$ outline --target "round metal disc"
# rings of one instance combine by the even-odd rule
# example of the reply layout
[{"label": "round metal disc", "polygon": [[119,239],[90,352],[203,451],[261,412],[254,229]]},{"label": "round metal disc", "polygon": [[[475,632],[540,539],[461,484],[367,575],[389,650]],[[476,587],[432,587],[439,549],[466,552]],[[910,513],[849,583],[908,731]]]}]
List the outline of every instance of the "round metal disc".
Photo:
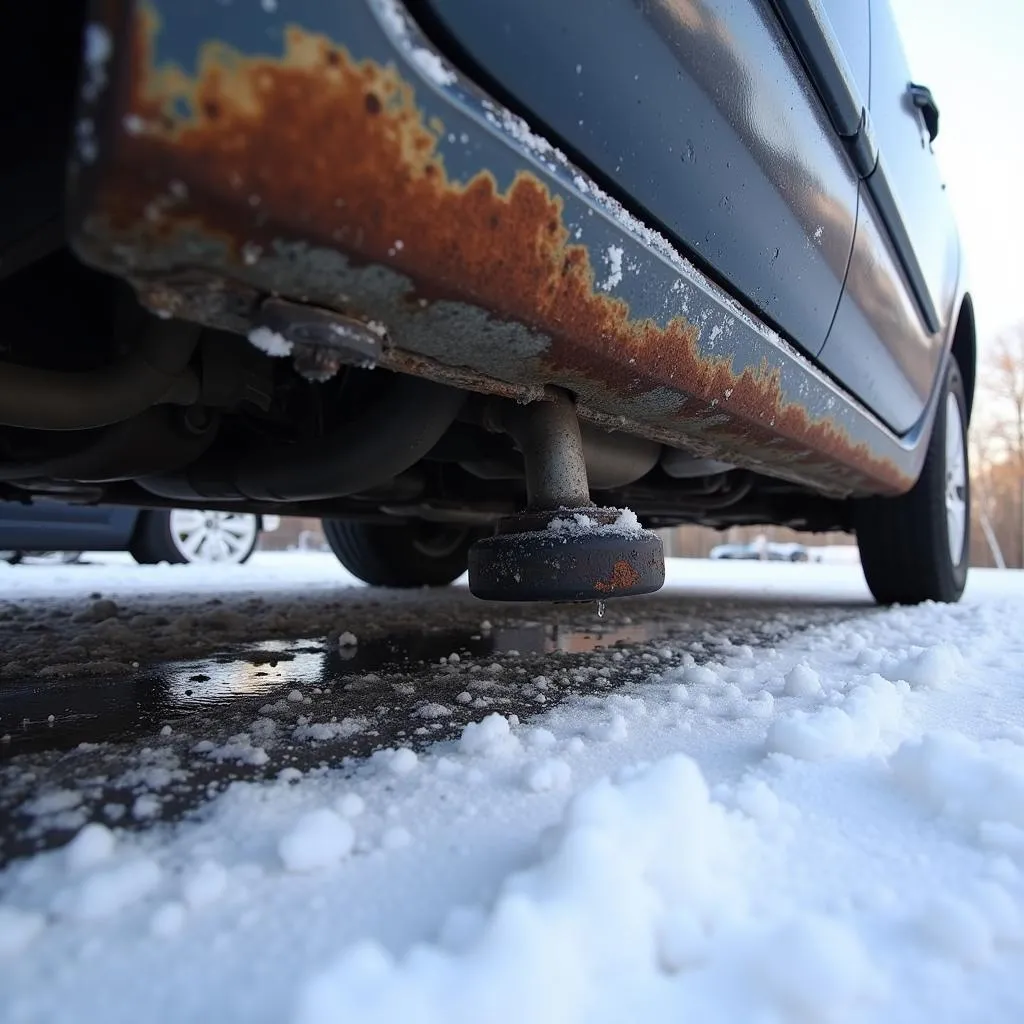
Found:
[{"label": "round metal disc", "polygon": [[562,536],[543,530],[516,533],[502,533],[476,542],[469,550],[469,583],[471,592],[480,599],[508,601],[589,601],[651,593],[661,588],[665,577],[664,553],[661,539],[651,531],[627,534],[597,533]]},{"label": "round metal disc", "polygon": [[258,530],[258,518],[253,514],[248,513],[175,509],[170,512],[169,523],[171,542],[187,563],[202,563],[239,564],[248,557],[256,541]]},{"label": "round metal disc", "polygon": [[967,478],[963,423],[959,403],[956,396],[951,393],[947,397],[946,424],[946,473],[945,502],[947,513],[947,528],[951,562],[955,567],[962,561],[967,534],[967,511],[966,500]]}]

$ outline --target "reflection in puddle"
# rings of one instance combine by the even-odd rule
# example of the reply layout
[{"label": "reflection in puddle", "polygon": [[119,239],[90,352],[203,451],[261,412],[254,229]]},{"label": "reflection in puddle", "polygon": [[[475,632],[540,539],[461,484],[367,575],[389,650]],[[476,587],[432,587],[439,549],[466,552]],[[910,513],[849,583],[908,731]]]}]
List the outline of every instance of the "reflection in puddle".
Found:
[{"label": "reflection in puddle", "polygon": [[572,628],[540,623],[530,623],[519,626],[506,626],[495,629],[492,634],[492,651],[497,652],[516,650],[525,653],[548,653],[558,650],[577,653],[583,653],[624,644],[648,642],[666,634],[666,629],[650,623],[605,628],[597,627],[588,629]]},{"label": "reflection in puddle", "polygon": [[0,733],[9,737],[0,744],[0,761],[30,751],[67,750],[82,742],[121,742],[159,730],[164,723],[177,724],[190,715],[231,707],[285,694],[295,687],[334,686],[350,676],[385,671],[415,674],[455,653],[472,659],[504,654],[541,655],[557,651],[582,654],[602,648],[646,642],[672,631],[655,623],[581,627],[529,621],[498,625],[475,632],[439,629],[413,634],[404,633],[343,648],[319,639],[264,641],[238,651],[224,651],[212,659],[164,664],[131,676],[74,678],[0,691]]},{"label": "reflection in puddle", "polygon": [[420,666],[437,662],[453,653],[480,657],[514,650],[522,654],[548,654],[556,650],[584,653],[604,647],[645,642],[667,632],[647,624],[588,629],[576,629],[541,623],[526,623],[513,626],[498,626],[480,633],[450,630],[398,635],[346,647],[329,648],[323,641],[303,641],[298,649],[293,641],[271,640],[256,645],[237,657],[222,656],[212,661],[188,662],[163,673],[164,701],[184,707],[204,707],[245,696],[258,696],[274,692],[287,684],[298,686],[334,683],[339,677],[387,669],[410,670]]},{"label": "reflection in puddle", "polygon": [[666,632],[648,623],[616,627],[583,629],[533,622],[513,625],[500,625],[479,633],[445,630],[397,636],[329,650],[323,642],[304,641],[299,648],[286,641],[270,641],[258,644],[239,657],[178,664],[161,674],[165,690],[161,697],[162,703],[182,708],[212,706],[246,696],[259,696],[274,693],[284,685],[330,684],[340,677],[389,668],[406,669],[444,659],[452,653],[478,657],[515,651],[522,654],[546,654],[557,650],[575,653],[584,653],[617,645],[647,642]]},{"label": "reflection in puddle", "polygon": [[165,708],[177,706],[180,710],[213,706],[244,697],[270,694],[280,689],[287,680],[302,683],[321,676],[324,657],[322,648],[303,644],[301,653],[295,653],[295,643],[286,641],[266,641],[256,645],[243,656],[229,660],[191,662],[169,667],[161,675],[162,691],[158,698]]}]

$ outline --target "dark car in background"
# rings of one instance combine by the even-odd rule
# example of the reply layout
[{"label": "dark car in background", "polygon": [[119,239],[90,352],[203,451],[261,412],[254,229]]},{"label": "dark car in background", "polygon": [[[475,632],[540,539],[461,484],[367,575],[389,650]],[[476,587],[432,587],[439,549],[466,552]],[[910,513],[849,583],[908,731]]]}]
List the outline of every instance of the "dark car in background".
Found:
[{"label": "dark car in background", "polygon": [[880,602],[956,601],[966,584],[969,505],[966,436],[975,382],[975,322],[960,244],[931,145],[940,128],[937,100],[909,71],[887,0],[407,0],[295,0],[243,5],[194,0],[41,0],[20,7],[17,39],[0,66],[0,319],[0,499],[322,517],[344,564],[369,582],[441,583],[469,568],[471,589],[485,599],[599,599],[655,591],[665,576],[660,542],[650,528],[686,523],[855,531],[869,587]]},{"label": "dark car in background", "polygon": [[0,502],[0,560],[20,561],[24,556],[43,553],[59,553],[68,561],[83,551],[129,551],[139,564],[171,563],[241,564],[247,561],[256,548],[261,530],[277,528],[274,519],[246,513],[183,509],[155,510],[99,505],[73,505],[51,501],[38,501],[28,506]]}]

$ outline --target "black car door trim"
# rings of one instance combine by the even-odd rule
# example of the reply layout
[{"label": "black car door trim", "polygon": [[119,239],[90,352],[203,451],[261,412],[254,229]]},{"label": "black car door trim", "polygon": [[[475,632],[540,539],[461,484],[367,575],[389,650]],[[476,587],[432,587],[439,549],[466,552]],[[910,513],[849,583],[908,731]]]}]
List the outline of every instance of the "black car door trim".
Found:
[{"label": "black car door trim", "polygon": [[871,125],[870,114],[861,99],[835,33],[819,0],[769,0],[797,53],[833,127],[844,144],[852,164],[869,189],[908,281],[915,300],[929,332],[936,333],[941,325],[897,202],[885,172]]},{"label": "black car door trim", "polygon": [[813,84],[837,133],[845,139],[854,138],[862,131],[865,106],[860,97],[841,48],[825,12],[818,0],[771,0],[771,4],[791,41]]}]

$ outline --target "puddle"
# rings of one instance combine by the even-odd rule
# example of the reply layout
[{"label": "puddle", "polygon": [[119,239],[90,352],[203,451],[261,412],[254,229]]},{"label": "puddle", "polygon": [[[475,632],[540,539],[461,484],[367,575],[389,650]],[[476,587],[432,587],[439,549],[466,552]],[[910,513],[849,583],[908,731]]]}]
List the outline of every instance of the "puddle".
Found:
[{"label": "puddle", "polygon": [[576,653],[649,641],[668,634],[666,628],[648,624],[586,629],[539,623],[500,625],[478,633],[440,630],[401,635],[348,647],[328,649],[322,642],[305,641],[296,653],[296,644],[285,641],[263,642],[240,657],[192,662],[165,669],[163,680],[167,691],[166,702],[184,711],[226,703],[245,696],[263,696],[278,692],[286,680],[291,686],[333,685],[345,677],[385,669],[413,670],[431,664],[438,664],[453,653],[474,658],[517,651],[521,654],[546,654],[558,650]]},{"label": "puddle", "polygon": [[478,632],[437,629],[339,648],[319,640],[271,640],[240,650],[222,652],[214,658],[168,664],[141,670],[133,676],[71,678],[7,685],[0,692],[0,735],[10,737],[0,743],[0,762],[23,753],[68,750],[82,743],[122,742],[160,730],[162,725],[180,722],[196,714],[263,702],[297,687],[336,685],[349,677],[382,670],[418,672],[455,652],[465,659],[517,652],[523,655],[542,655],[557,651],[581,654],[599,649],[645,642],[671,632],[663,625],[648,623],[588,627],[528,621],[524,623],[501,624]]}]

